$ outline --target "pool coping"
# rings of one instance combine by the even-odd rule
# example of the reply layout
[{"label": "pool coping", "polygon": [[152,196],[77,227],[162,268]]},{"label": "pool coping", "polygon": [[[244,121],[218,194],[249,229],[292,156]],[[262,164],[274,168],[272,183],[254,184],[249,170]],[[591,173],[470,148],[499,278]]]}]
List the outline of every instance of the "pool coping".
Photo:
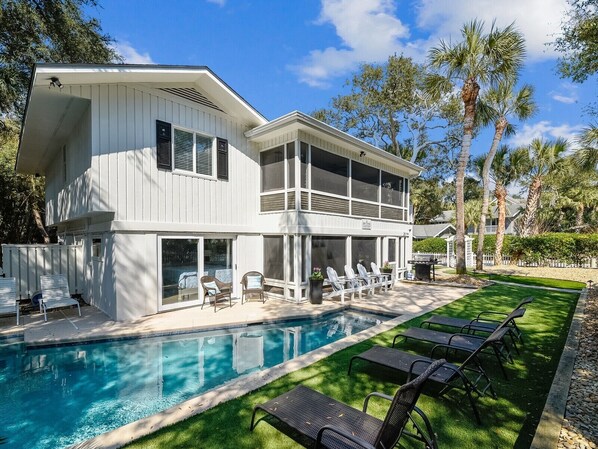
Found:
[{"label": "pool coping", "polygon": [[[138,439],[181,421],[206,411],[224,402],[238,398],[266,385],[283,376],[317,362],[339,351],[376,336],[412,319],[427,313],[441,306],[452,302],[460,298],[456,298],[429,309],[425,309],[416,313],[404,314],[367,329],[265,370],[246,376],[242,376],[226,384],[171,407],[163,411],[125,425],[82,442],[69,446],[68,449],[95,449],[100,448],[117,449]],[[366,312],[376,312],[375,308],[359,307],[352,306],[348,308]],[[307,316],[319,316],[324,313],[312,314]]]}]

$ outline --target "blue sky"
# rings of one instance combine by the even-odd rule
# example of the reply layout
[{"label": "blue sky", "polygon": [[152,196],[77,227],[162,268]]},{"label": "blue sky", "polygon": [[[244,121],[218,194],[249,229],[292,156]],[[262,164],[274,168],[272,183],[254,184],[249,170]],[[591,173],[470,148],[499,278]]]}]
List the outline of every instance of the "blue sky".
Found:
[{"label": "blue sky", "polygon": [[[116,40],[116,47],[128,63],[146,63],[208,66],[269,120],[295,110],[309,113],[328,104],[333,96],[346,92],[345,82],[362,62],[384,62],[391,53],[404,54],[422,63],[429,48],[438,44],[441,39],[460,40],[459,31],[464,23],[477,17],[489,25],[494,18],[501,27],[513,21],[526,38],[527,62],[520,80],[535,86],[539,112],[525,123],[517,124],[518,134],[509,141],[514,145],[528,143],[533,137],[570,138],[592,120],[583,114],[583,108],[598,97],[596,77],[580,85],[560,78],[555,69],[557,54],[547,45],[559,31],[567,0],[293,0],[173,0],[169,2],[150,0],[99,0],[100,5],[87,12],[101,21],[103,29]],[[473,143],[472,154],[486,152],[491,138],[485,132]]]}]

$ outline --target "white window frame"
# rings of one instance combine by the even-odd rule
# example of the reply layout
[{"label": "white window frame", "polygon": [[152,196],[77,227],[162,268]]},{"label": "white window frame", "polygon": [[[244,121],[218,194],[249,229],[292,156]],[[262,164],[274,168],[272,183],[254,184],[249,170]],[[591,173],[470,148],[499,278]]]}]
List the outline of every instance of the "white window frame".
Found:
[{"label": "white window frame", "polygon": [[[217,170],[216,166],[217,160],[216,136],[197,131],[192,129],[174,125],[172,125],[171,135],[172,149],[171,157],[173,168],[172,172],[176,174],[198,177],[212,180],[216,180],[217,178],[216,174]],[[193,171],[186,170],[175,167],[175,140],[174,136],[175,130],[191,133],[193,136],[193,148],[192,152],[193,167]],[[208,175],[196,172],[196,161],[197,157],[196,146],[196,135],[211,139],[212,143],[211,150],[211,163],[212,173]]]}]

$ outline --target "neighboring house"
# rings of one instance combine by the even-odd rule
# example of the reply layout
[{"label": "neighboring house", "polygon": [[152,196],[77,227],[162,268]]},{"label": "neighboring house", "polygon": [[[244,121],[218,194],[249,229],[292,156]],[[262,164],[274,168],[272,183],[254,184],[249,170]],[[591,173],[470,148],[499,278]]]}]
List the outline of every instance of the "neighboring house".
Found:
[{"label": "neighboring house", "polygon": [[433,238],[438,237],[445,238],[456,234],[456,227],[449,223],[435,223],[437,224],[417,225],[413,225],[413,240],[421,240],[429,238]]},{"label": "neighboring house", "polygon": [[[525,207],[525,200],[521,200],[508,196],[506,200],[505,234],[510,235],[518,234],[515,228],[517,218],[521,215]],[[495,198],[490,203],[490,209],[491,215],[487,217],[485,232],[487,234],[495,234],[496,232],[498,221],[498,213]],[[455,210],[446,210],[432,220],[431,220],[433,224],[449,224],[455,222]],[[477,231],[472,227],[468,227],[467,232],[469,234],[473,234]]]},{"label": "neighboring house", "polygon": [[409,212],[409,180],[420,173],[421,168],[297,111],[270,122],[206,67],[107,65],[72,65],[40,64],[33,71],[16,165],[17,172],[46,175],[46,220],[66,244],[82,243],[86,276],[84,298],[117,320],[128,320],[166,310],[200,304],[203,298],[197,280],[205,272],[231,282],[238,296],[241,276],[248,270],[264,271],[271,294],[297,302],[305,298],[311,268],[332,266],[342,274],[344,263],[395,261],[402,269],[411,251],[411,226]]}]

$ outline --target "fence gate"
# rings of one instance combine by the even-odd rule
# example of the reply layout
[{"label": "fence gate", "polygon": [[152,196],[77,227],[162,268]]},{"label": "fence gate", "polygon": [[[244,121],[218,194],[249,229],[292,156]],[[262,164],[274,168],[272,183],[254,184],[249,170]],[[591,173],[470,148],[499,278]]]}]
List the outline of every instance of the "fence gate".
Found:
[{"label": "fence gate", "polygon": [[35,292],[40,290],[40,276],[47,274],[63,274],[67,276],[71,293],[82,292],[85,286],[84,282],[83,245],[60,245],[56,244],[46,245],[20,245],[2,244],[2,266],[5,277],[16,277],[18,294],[22,297],[29,297]]}]

